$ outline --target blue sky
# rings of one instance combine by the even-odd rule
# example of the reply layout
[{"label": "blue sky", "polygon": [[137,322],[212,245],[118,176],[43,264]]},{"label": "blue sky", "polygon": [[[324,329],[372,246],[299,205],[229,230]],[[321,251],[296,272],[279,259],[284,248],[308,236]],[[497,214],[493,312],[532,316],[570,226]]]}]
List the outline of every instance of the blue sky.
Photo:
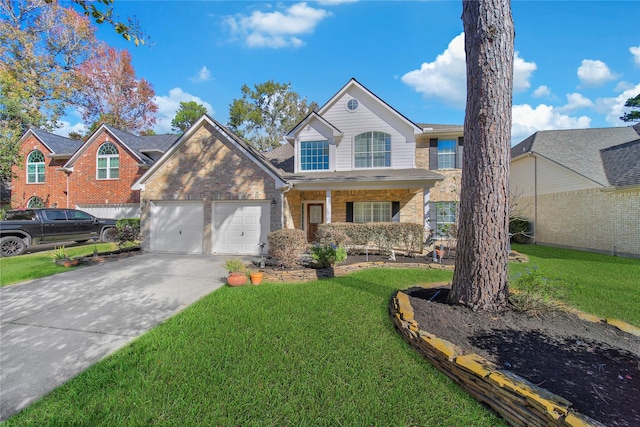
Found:
[{"label": "blue sky", "polygon": [[[212,117],[223,123],[227,123],[229,106],[240,94],[242,84],[254,85],[269,80],[292,84],[292,89],[309,100],[322,105],[353,77],[408,118],[417,123],[464,124],[465,72],[461,1],[383,1],[333,0],[300,2],[234,1],[138,1],[116,0],[113,6],[121,17],[136,16],[151,42],[139,47],[125,41],[104,24],[98,29],[98,36],[113,46],[131,52],[137,75],[149,81],[155,90],[159,107],[156,133],[168,133],[180,101],[194,100],[205,105]],[[512,143],[516,143],[539,130],[630,125],[619,120],[625,100],[640,93],[640,1],[515,1],[511,7],[516,27]],[[70,112],[59,134],[80,127],[80,116]]]}]

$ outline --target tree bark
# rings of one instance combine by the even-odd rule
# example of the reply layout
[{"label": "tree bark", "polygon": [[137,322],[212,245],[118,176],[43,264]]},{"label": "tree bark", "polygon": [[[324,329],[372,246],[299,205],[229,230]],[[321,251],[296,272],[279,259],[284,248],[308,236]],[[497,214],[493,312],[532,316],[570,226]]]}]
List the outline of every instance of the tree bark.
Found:
[{"label": "tree bark", "polygon": [[508,247],[509,243],[508,226],[509,222],[508,183],[509,175],[514,43],[514,28],[509,0],[463,0],[463,17],[467,71],[467,102],[464,126],[465,150],[461,183],[458,241],[454,277],[448,302],[467,306],[474,310],[498,310],[506,305],[508,298]]}]

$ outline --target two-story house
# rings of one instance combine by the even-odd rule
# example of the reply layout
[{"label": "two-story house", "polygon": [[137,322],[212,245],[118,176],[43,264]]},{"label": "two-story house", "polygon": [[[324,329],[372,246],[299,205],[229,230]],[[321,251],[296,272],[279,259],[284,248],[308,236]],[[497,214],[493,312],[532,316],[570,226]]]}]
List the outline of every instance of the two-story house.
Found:
[{"label": "two-story house", "polygon": [[309,240],[313,240],[318,224],[334,222],[403,222],[418,223],[434,229],[455,222],[462,151],[462,126],[419,125],[406,118],[353,78],[316,112],[310,114],[287,134],[287,143],[265,154],[260,153],[212,118],[203,115],[132,187],[141,190],[142,222],[146,250],[174,252],[258,254],[270,231],[282,228],[305,229]]},{"label": "two-story house", "polygon": [[12,208],[37,207],[54,207],[79,208],[104,217],[138,216],[139,207],[139,192],[131,189],[131,185],[176,141],[179,135],[163,135],[137,136],[102,124],[85,142],[68,138],[34,129],[29,129],[20,140],[23,162],[22,166],[14,166],[13,172],[15,177],[12,181]]}]

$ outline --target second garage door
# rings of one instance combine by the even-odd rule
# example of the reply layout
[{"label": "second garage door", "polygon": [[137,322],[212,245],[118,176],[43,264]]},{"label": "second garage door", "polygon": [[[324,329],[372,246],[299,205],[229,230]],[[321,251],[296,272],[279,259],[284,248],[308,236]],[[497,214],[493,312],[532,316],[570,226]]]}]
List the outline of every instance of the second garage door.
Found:
[{"label": "second garage door", "polygon": [[270,205],[268,201],[251,202],[247,201],[240,202],[213,202],[213,210],[212,227],[213,241],[212,248],[214,253],[257,255],[260,254],[260,244],[267,241],[270,225]]}]

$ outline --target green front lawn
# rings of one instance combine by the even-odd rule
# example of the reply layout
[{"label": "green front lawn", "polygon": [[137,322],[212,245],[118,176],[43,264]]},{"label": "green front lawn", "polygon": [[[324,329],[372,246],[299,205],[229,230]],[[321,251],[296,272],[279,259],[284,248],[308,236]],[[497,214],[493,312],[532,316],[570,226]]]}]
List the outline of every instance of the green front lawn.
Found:
[{"label": "green front lawn", "polygon": [[267,284],[234,288],[225,287],[211,294],[102,362],[96,365],[7,422],[7,426],[18,425],[154,425],[261,426],[313,425],[480,426],[504,425],[500,419],[478,403],[411,349],[394,328],[388,314],[388,305],[393,291],[419,283],[449,280],[452,273],[439,271],[381,269],[358,272],[349,276],[301,284]]},{"label": "green front lawn", "polygon": [[[69,270],[69,268],[56,265],[53,261],[53,250],[6,258],[0,258],[0,286],[3,286],[29,280],[48,276]],[[94,250],[94,244],[89,244],[70,248],[65,248],[65,252],[72,258],[93,254]],[[96,245],[99,252],[105,252],[117,249],[116,243],[100,243]]]},{"label": "green front lawn", "polygon": [[510,264],[510,277],[514,278],[517,273],[523,274],[527,270],[537,269],[541,275],[549,280],[551,285],[557,288],[559,296],[564,303],[589,313],[605,318],[612,317],[640,326],[640,260],[579,251],[532,245],[513,245],[513,249],[529,256],[529,264]]},{"label": "green front lawn", "polygon": [[[372,269],[341,277],[301,284],[267,284],[234,288],[225,287],[211,294],[72,380],[8,421],[6,425],[196,425],[236,426],[327,425],[469,426],[505,425],[500,419],[469,396],[409,347],[395,330],[388,314],[388,305],[393,292],[416,284],[451,280],[452,273],[448,271]],[[529,255],[530,263],[509,265],[512,276],[537,266],[543,276],[565,290],[566,303],[602,316],[616,317],[640,325],[637,310],[640,300],[638,289],[640,261],[536,246],[514,246],[516,250]]]}]

